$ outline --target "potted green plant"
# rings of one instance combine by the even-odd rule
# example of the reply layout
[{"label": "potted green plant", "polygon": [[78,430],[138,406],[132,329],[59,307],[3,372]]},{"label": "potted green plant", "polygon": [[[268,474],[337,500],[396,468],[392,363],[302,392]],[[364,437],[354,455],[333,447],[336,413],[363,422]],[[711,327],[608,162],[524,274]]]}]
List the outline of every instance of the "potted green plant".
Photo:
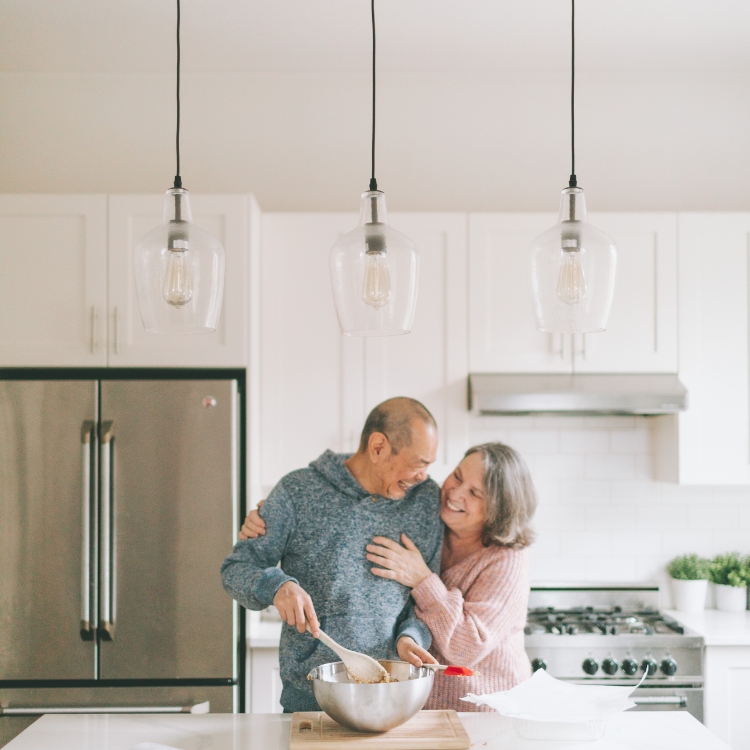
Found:
[{"label": "potted green plant", "polygon": [[710,561],[695,554],[689,554],[676,557],[668,564],[668,572],[671,578],[674,603],[675,609],[685,612],[702,612],[704,608],[709,577]]},{"label": "potted green plant", "polygon": [[710,572],[710,579],[714,585],[716,608],[723,611],[740,612],[745,610],[747,606],[747,588],[750,581],[750,558],[741,556],[737,551],[722,555],[718,555],[711,561]]}]

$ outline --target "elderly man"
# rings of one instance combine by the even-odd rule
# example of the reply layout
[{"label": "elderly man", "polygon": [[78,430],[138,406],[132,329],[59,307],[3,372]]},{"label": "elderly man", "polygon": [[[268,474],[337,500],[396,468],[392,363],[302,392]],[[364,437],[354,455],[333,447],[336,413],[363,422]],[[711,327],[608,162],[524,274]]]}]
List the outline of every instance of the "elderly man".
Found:
[{"label": "elderly man", "polygon": [[[364,547],[377,535],[398,540],[404,532],[420,547],[432,571],[439,572],[443,528],[439,516],[440,493],[438,485],[427,477],[427,468],[436,458],[437,430],[434,418],[424,406],[411,398],[393,398],[375,407],[366,420],[357,453],[349,455],[327,451],[307,467],[284,476],[271,492],[259,513],[267,523],[267,534],[238,543],[221,567],[224,589],[244,607],[258,611],[274,603],[284,621],[280,646],[280,664],[283,686],[281,702],[285,712],[319,710],[306,676],[313,667],[338,658],[314,637],[322,629],[343,646],[382,659],[402,658],[416,664],[434,660],[427,651],[432,640],[428,629],[414,615],[407,586],[371,574]],[[305,631],[308,623],[313,635]]]}]

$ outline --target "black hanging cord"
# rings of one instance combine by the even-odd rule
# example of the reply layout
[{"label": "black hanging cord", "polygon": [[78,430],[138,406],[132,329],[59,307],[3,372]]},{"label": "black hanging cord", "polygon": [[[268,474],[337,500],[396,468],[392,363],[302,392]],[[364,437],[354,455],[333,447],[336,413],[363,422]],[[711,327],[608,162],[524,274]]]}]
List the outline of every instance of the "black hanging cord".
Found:
[{"label": "black hanging cord", "polygon": [[180,19],[180,0],[176,0],[177,6],[176,50],[177,51],[176,58],[176,175],[174,179],[174,188],[182,188],[182,183],[180,173]]},{"label": "black hanging cord", "polygon": [[372,38],[372,131],[371,154],[371,177],[369,185],[369,191],[375,191],[378,189],[375,177],[375,143],[376,121],[376,40],[375,17],[375,0],[371,0]]},{"label": "black hanging cord", "polygon": [[575,171],[575,69],[575,0],[571,0],[571,174],[569,180],[569,187],[577,187],[577,183]]}]

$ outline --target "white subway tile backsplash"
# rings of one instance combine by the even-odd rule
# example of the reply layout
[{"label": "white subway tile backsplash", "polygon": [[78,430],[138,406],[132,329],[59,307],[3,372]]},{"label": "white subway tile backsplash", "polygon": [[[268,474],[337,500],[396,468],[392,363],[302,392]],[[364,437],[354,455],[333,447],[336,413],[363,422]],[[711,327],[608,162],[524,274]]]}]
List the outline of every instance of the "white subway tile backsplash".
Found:
[{"label": "white subway tile backsplash", "polygon": [[636,506],[608,504],[610,505],[590,505],[585,507],[586,519],[586,531],[636,531]]},{"label": "white subway tile backsplash", "polygon": [[563,555],[551,557],[531,555],[531,576],[533,581],[542,582],[573,582],[586,580],[586,558]]},{"label": "white subway tile backsplash", "polygon": [[629,582],[636,580],[636,567],[635,558],[628,556],[623,557],[605,556],[603,557],[590,557],[586,558],[586,580],[594,582]]},{"label": "white subway tile backsplash", "polygon": [[584,456],[580,455],[569,455],[557,454],[555,455],[537,455],[533,456],[533,476],[543,478],[569,479],[580,478],[584,476]]},{"label": "white subway tile backsplash", "polygon": [[654,529],[671,530],[688,529],[687,506],[674,504],[666,505],[659,505],[655,504],[649,505],[644,504],[637,506],[637,517],[638,523],[637,528],[640,530],[650,530]]},{"label": "white subway tile backsplash", "polygon": [[540,506],[537,511],[534,524],[540,535],[547,531],[560,532],[581,530],[585,528],[586,506],[563,506],[559,504],[555,506]]},{"label": "white subway tile backsplash", "polygon": [[610,482],[605,480],[567,480],[559,483],[559,493],[560,503],[565,504],[573,503],[578,504],[609,504],[611,497],[611,489]]},{"label": "white subway tile backsplash", "polygon": [[666,565],[673,556],[693,552],[708,556],[735,549],[750,554],[750,487],[692,487],[654,481],[652,470],[651,424],[646,418],[548,416],[471,418],[472,443],[502,440],[517,449],[529,464],[540,501],[534,524],[538,537],[531,549],[532,579],[539,582],[626,581],[659,581],[664,587],[662,599],[665,607],[670,601]]},{"label": "white subway tile backsplash", "polygon": [[644,427],[639,427],[632,429],[610,430],[610,449],[612,453],[640,453],[647,454],[651,449],[651,442],[650,431]]},{"label": "white subway tile backsplash", "polygon": [[626,454],[595,455],[589,454],[585,456],[585,472],[586,476],[591,478],[614,479],[632,479],[636,478],[636,463],[634,455]]},{"label": "white subway tile backsplash", "polygon": [[564,430],[560,431],[560,452],[567,454],[587,454],[592,453],[596,454],[609,452],[609,431],[604,429],[595,430],[591,429],[581,429],[579,430]]},{"label": "white subway tile backsplash", "polygon": [[695,531],[704,530],[719,531],[725,529],[729,530],[736,529],[739,523],[739,508],[735,506],[703,503],[701,504],[692,504],[687,507],[688,528]]},{"label": "white subway tile backsplash", "polygon": [[643,479],[636,480],[619,480],[611,483],[610,495],[612,503],[641,504],[647,504],[658,503],[661,499],[661,487],[659,483]]},{"label": "white subway tile backsplash", "polygon": [[617,530],[610,533],[611,539],[611,552],[613,555],[626,556],[649,556],[660,555],[661,551],[661,532],[640,530],[632,531],[621,531]]}]

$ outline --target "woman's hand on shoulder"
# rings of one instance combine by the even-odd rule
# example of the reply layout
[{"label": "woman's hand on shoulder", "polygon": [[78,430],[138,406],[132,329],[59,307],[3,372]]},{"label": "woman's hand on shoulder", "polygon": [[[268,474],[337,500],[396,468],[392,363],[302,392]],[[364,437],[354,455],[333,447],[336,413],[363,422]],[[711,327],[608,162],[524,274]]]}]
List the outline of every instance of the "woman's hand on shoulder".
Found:
[{"label": "woman's hand on shoulder", "polygon": [[385,537],[375,536],[372,543],[366,546],[367,551],[366,560],[381,566],[371,568],[371,572],[377,576],[393,580],[412,589],[430,576],[432,572],[425,562],[419,550],[406,534],[401,534],[402,545]]},{"label": "woman's hand on shoulder", "polygon": [[425,663],[437,663],[437,660],[426,650],[420,646],[409,636],[402,636],[397,643],[397,651],[400,659],[417,667],[421,667]]},{"label": "woman's hand on shoulder", "polygon": [[258,505],[258,509],[252,509],[245,519],[238,535],[240,540],[254,539],[266,533],[266,527],[265,522],[259,514],[258,510],[266,500],[261,500]]}]

